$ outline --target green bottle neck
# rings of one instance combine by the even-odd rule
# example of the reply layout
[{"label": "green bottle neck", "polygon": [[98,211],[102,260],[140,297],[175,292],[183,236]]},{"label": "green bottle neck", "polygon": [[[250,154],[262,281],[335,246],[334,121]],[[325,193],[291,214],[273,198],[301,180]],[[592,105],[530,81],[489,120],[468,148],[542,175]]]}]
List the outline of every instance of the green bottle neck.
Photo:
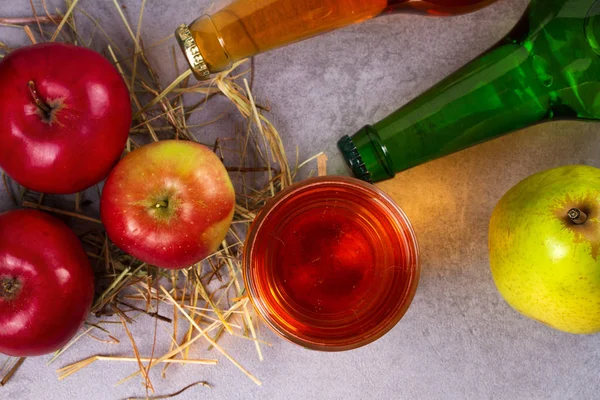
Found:
[{"label": "green bottle neck", "polygon": [[355,177],[370,183],[390,178],[394,176],[395,172],[391,164],[391,159],[387,153],[385,145],[382,144],[377,133],[372,126],[367,125],[355,134],[352,138],[347,135],[343,136],[338,142],[338,147]]}]

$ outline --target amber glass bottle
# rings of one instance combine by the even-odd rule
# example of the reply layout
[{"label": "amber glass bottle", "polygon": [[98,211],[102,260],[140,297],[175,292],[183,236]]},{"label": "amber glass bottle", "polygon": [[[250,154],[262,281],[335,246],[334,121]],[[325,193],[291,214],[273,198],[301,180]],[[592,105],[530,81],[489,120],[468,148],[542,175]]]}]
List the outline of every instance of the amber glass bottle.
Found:
[{"label": "amber glass bottle", "polygon": [[211,15],[203,15],[188,26],[182,25],[176,30],[176,36],[186,55],[194,74],[201,79],[230,67],[233,62],[298,41],[390,12],[417,12],[433,15],[453,15],[473,11],[489,4],[497,0],[297,0],[236,0]]}]

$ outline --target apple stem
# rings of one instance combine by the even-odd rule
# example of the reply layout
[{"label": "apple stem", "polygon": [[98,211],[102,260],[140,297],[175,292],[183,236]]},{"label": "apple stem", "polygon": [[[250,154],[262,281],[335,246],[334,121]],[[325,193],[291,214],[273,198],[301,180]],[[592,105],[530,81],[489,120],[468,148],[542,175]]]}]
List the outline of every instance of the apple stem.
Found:
[{"label": "apple stem", "polygon": [[588,215],[584,212],[576,208],[573,208],[568,211],[568,216],[572,223],[577,224],[575,225],[580,225],[584,224],[587,220],[588,219]]},{"label": "apple stem", "polygon": [[21,288],[20,281],[16,278],[10,277],[12,278],[4,278],[0,280],[0,298],[4,298],[9,300],[13,299],[17,295]]},{"label": "apple stem", "polygon": [[37,107],[44,113],[46,117],[50,117],[52,110],[50,106],[40,98],[39,93],[38,93],[34,82],[33,81],[29,81],[28,83],[28,87],[31,95]]},{"label": "apple stem", "polygon": [[167,208],[168,206],[168,202],[166,201],[159,201],[155,206],[155,208]]}]

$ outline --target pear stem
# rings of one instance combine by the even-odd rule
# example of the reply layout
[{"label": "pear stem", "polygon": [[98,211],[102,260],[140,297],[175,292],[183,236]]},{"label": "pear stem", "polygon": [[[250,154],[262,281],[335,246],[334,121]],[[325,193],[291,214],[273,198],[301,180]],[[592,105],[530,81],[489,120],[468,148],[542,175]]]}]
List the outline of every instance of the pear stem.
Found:
[{"label": "pear stem", "polygon": [[568,216],[572,223],[576,224],[577,225],[583,225],[588,219],[588,215],[584,212],[580,210],[577,208],[573,208],[568,211]]}]

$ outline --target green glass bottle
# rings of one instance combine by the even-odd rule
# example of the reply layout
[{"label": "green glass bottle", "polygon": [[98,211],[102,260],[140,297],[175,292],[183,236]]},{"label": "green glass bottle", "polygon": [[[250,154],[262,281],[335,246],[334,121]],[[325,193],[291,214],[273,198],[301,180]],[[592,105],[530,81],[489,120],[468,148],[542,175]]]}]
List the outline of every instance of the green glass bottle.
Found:
[{"label": "green glass bottle", "polygon": [[380,181],[393,177],[395,173],[513,131],[545,121],[574,119],[587,120],[600,120],[600,0],[532,0],[523,17],[513,30],[495,46],[417,98],[378,123],[366,126],[350,138],[346,136],[339,140],[338,145],[356,177],[369,181]]}]

